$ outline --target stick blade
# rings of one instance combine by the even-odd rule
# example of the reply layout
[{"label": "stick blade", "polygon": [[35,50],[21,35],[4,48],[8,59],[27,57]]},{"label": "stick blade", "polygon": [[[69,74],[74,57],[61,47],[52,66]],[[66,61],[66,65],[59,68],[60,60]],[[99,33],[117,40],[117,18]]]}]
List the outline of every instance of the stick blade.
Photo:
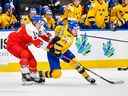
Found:
[{"label": "stick blade", "polygon": [[125,82],[123,81],[112,81],[108,83],[115,84],[123,84]]}]

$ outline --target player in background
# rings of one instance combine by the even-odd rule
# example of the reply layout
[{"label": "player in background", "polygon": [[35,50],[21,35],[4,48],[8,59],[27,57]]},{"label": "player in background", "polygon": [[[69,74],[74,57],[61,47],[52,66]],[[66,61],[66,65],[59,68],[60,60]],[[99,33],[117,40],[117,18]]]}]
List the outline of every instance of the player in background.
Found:
[{"label": "player in background", "polygon": [[[87,23],[85,26],[85,21],[87,17],[88,12],[91,7],[91,5],[92,7],[95,1],[96,3],[96,0],[86,0],[86,2],[84,2],[83,8],[83,12],[82,16],[80,20],[80,25],[81,29],[86,29],[91,27],[88,27]],[[87,25],[87,26],[86,27],[86,25]]]},{"label": "player in background", "polygon": [[32,53],[29,49],[28,46],[32,44],[36,46],[38,48],[42,46],[43,44],[44,46],[43,40],[47,41],[48,40],[48,36],[44,31],[43,22],[39,20],[43,17],[39,17],[33,16],[28,18],[32,21],[27,22],[27,23],[23,21],[23,23],[21,18],[21,27],[15,32],[10,33],[8,37],[7,44],[7,48],[6,48],[8,51],[9,52],[20,60],[19,63],[21,67],[21,72],[23,81],[29,82],[32,81],[39,83],[40,83],[44,82],[44,78],[39,77],[38,71],[37,68],[37,63]]},{"label": "player in background", "polygon": [[75,39],[76,35],[77,37],[77,32],[79,31],[79,27],[77,21],[76,21],[73,20],[68,22],[67,26],[59,25],[55,28],[55,36],[50,42],[47,47],[49,50],[47,54],[48,59],[50,66],[50,70],[45,72],[45,77],[48,78],[60,78],[61,74],[60,59],[67,63],[68,63],[83,76],[86,80],[92,84],[96,83],[95,82],[95,79],[91,78],[89,74],[85,71],[84,67],[79,64],[78,61],[75,56],[69,49]]},{"label": "player in background", "polygon": [[82,14],[83,9],[82,8],[81,3],[80,5],[81,0],[72,0],[72,3],[68,4],[65,8],[64,11],[64,15],[62,16],[62,20],[66,18],[69,20],[76,20],[78,23],[80,21]]},{"label": "player in background", "polygon": [[16,18],[13,14],[14,10],[11,6],[10,3],[6,3],[4,6],[4,11],[2,15],[1,16],[0,24],[0,28],[6,29],[14,27],[12,26],[16,24],[14,23],[17,23],[17,19]]},{"label": "player in background", "polygon": [[48,6],[45,6],[43,10],[44,10],[43,20],[47,23],[47,27],[46,25],[47,29],[54,29],[55,27],[55,20],[54,20],[52,12]]},{"label": "player in background", "polygon": [[87,15],[89,8],[90,10],[90,8],[96,0],[87,0],[84,5],[84,13],[86,13]]},{"label": "player in background", "polygon": [[108,3],[104,1],[106,0],[96,0],[91,6],[87,14],[87,17],[85,21],[85,25],[89,27],[96,28],[98,28],[103,29],[107,27],[108,26],[106,26],[108,22],[109,24],[108,10]]},{"label": "player in background", "polygon": [[120,0],[118,4],[113,7],[111,11],[111,15],[110,20],[114,28],[124,28],[124,29],[128,28],[128,1],[126,0]]}]

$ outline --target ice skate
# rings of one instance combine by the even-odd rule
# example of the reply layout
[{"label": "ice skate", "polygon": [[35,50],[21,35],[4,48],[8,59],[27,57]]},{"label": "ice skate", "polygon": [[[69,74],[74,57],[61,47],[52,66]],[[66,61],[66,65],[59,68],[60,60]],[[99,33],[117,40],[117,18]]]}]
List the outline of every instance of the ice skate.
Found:
[{"label": "ice skate", "polygon": [[22,85],[32,85],[33,82],[31,77],[30,74],[31,73],[22,73],[22,83],[23,81]]},{"label": "ice skate", "polygon": [[45,82],[45,78],[42,72],[42,71],[37,72],[39,73],[31,73],[31,78],[34,83],[40,84],[44,84]]},{"label": "ice skate", "polygon": [[85,79],[92,84],[96,84],[95,83],[96,80],[94,78],[88,77],[86,78]]}]

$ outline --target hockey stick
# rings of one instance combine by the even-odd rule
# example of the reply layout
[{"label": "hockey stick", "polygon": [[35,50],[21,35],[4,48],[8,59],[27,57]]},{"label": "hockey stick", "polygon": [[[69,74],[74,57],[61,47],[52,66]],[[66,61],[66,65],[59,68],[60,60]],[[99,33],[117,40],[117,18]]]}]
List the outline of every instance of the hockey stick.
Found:
[{"label": "hockey stick", "polygon": [[[128,41],[124,40],[115,39],[111,38],[101,37],[96,36],[86,35],[88,37],[101,39],[109,40],[121,42],[128,43]],[[84,36],[82,34],[79,35]]]},{"label": "hockey stick", "polygon": [[[115,81],[109,80],[106,78],[105,78],[102,76],[98,74],[87,68],[82,65],[78,62],[77,63],[84,67],[84,69],[88,71],[89,72],[90,72],[96,76],[109,83],[110,84],[123,84],[125,82],[120,80],[121,81]],[[76,62],[75,60],[71,60],[71,59],[63,55],[59,56],[61,57],[57,57],[61,59],[62,56],[64,58],[71,61]],[[46,50],[48,53],[49,51],[49,49],[47,48],[43,49]],[[51,51],[50,53],[55,56],[57,55],[54,55]]]},{"label": "hockey stick", "polygon": [[105,78],[102,76],[101,76],[98,74],[89,69],[85,67],[84,66],[85,70],[86,70],[92,73],[103,80],[111,84],[121,84],[125,82],[121,80],[119,81],[115,81],[109,80]]},{"label": "hockey stick", "polygon": [[[121,80],[119,81],[115,81],[109,80],[106,78],[105,78],[102,76],[87,68],[82,65],[78,62],[77,63],[84,67],[84,69],[88,71],[89,72],[90,72],[96,76],[107,82],[111,84],[123,84],[125,82]],[[75,63],[75,61],[70,59],[67,57],[63,55],[61,56],[64,57],[66,59],[71,60],[69,61],[74,61]]]}]

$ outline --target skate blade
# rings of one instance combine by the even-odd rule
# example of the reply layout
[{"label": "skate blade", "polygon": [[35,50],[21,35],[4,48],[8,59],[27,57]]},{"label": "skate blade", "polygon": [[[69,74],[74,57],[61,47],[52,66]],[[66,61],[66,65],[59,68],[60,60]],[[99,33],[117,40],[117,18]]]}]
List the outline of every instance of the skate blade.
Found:
[{"label": "skate blade", "polygon": [[24,86],[28,86],[33,85],[33,81],[28,81],[30,82],[26,81],[23,81],[22,85]]},{"label": "skate blade", "polygon": [[45,84],[45,80],[42,80],[42,82],[39,82],[33,81],[35,85],[44,85]]},{"label": "skate blade", "polygon": [[90,83],[90,85],[94,85],[94,86],[99,84],[95,83],[97,82],[93,83]]},{"label": "skate blade", "polygon": [[111,83],[113,84],[124,84],[126,82],[122,81],[117,81],[115,82]]},{"label": "skate blade", "polygon": [[33,85],[44,85],[46,83],[44,82],[40,83],[34,82],[33,81]]}]

